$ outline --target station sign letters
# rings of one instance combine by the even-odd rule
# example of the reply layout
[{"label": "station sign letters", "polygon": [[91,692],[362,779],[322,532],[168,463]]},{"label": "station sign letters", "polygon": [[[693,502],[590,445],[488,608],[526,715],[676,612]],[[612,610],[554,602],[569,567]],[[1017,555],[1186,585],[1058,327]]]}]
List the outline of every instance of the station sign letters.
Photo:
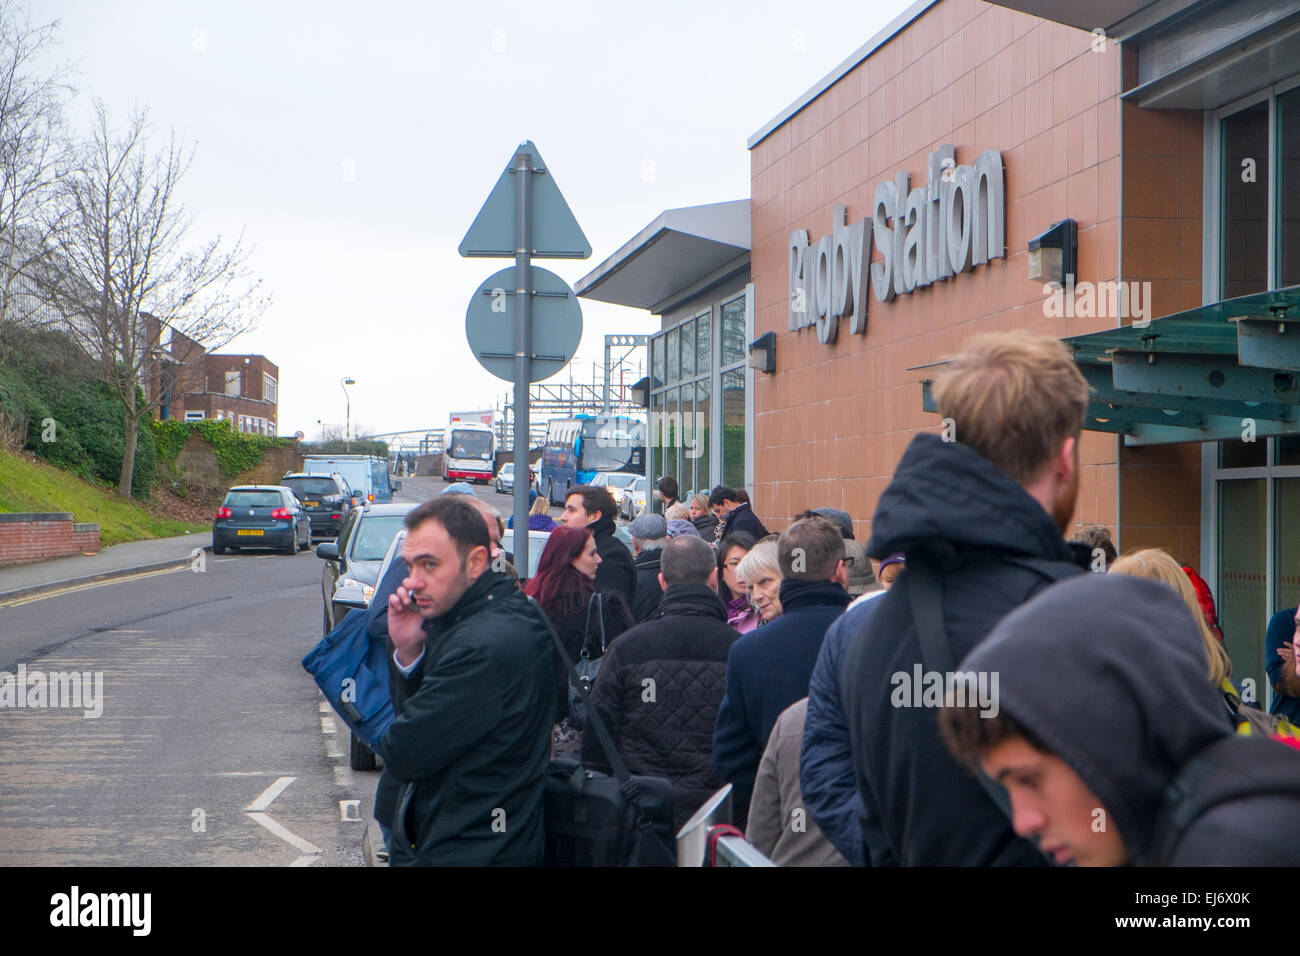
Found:
[{"label": "station sign letters", "polygon": [[[1005,198],[1003,164],[999,151],[985,150],[969,165],[955,165],[955,147],[945,144],[927,156],[928,183],[911,189],[909,172],[903,171],[876,186],[871,215],[849,225],[846,206],[835,206],[832,233],[811,243],[807,229],[791,230],[789,241],[789,279],[788,324],[791,331],[816,324],[819,343],[828,344],[835,342],[840,318],[848,318],[851,333],[866,333],[868,307],[867,284],[881,303],[1005,256]],[[873,247],[880,252],[882,259],[873,263]]]}]

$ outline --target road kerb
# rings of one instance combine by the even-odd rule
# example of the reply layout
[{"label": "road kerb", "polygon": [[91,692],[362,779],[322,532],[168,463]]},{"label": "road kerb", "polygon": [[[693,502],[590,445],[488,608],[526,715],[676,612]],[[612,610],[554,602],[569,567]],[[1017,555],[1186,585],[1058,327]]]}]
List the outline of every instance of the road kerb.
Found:
[{"label": "road kerb", "polygon": [[[7,591],[0,591],[0,604],[66,588],[98,583],[155,571],[170,570],[188,566],[193,559],[188,555],[184,557],[165,561],[108,570],[96,574],[47,582]],[[211,552],[211,544],[201,547],[204,552]]]}]

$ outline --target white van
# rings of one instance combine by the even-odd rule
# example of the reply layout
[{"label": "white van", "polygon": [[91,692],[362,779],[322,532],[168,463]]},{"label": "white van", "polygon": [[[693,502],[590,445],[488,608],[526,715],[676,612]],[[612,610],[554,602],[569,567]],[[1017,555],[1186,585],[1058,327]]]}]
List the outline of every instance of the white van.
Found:
[{"label": "white van", "polygon": [[387,459],[363,455],[334,455],[330,456],[313,456],[304,458],[303,473],[319,475],[341,474],[355,492],[369,502],[391,502],[394,491],[400,489],[400,483],[390,483]]}]

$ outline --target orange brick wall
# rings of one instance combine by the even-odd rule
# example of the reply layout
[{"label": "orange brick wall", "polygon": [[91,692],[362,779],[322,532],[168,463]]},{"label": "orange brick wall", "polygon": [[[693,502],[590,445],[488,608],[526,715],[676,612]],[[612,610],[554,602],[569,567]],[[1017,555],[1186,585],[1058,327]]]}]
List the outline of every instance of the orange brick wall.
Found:
[{"label": "orange brick wall", "polygon": [[72,513],[40,513],[36,514],[0,514],[0,565],[21,563],[97,551],[99,546],[100,525],[74,523]]},{"label": "orange brick wall", "polygon": [[[1202,304],[1203,114],[1198,111],[1141,109],[1127,102],[1123,106],[1123,275],[1126,280],[1149,282],[1153,319]],[[1167,548],[1180,561],[1200,566],[1201,444],[1184,444],[1121,449],[1119,545],[1124,552],[1149,547]],[[1136,70],[1135,51],[1125,52],[1125,70]]]},{"label": "orange brick wall", "polygon": [[[776,531],[802,508],[829,505],[851,512],[859,538],[867,537],[876,502],[915,431],[938,428],[937,416],[923,412],[920,382],[928,373],[907,369],[938,361],[977,331],[1024,328],[1061,337],[1112,327],[1115,318],[1047,318],[1041,284],[1027,280],[1027,240],[1068,215],[1079,222],[1079,280],[1119,279],[1120,54],[1113,44],[1094,52],[1092,35],[977,0],[942,0],[755,146],[751,152],[753,273],[756,290],[755,334],[776,331],[777,374],[755,376],[755,511]],[[832,207],[846,204],[850,221],[869,215],[876,184],[906,169],[914,187],[926,181],[926,153],[945,143],[955,145],[958,163],[969,163],[986,148],[1001,152],[1005,169],[1007,257],[883,304],[870,295],[867,332],[853,337],[843,321],[835,345],[819,345],[814,328],[787,329],[787,245],[790,229],[807,228],[813,240],[832,231]],[[1117,438],[1089,432],[1082,443],[1083,468],[1077,521],[1114,526],[1118,516]]]}]

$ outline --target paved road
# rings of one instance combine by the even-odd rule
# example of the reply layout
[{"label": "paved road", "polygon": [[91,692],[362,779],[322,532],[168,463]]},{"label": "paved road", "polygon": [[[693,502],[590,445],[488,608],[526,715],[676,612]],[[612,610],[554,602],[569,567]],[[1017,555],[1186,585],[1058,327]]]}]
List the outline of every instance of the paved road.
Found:
[{"label": "paved road", "polygon": [[[299,661],[319,638],[321,562],[308,552],[294,556],[248,553],[222,558],[208,556],[203,574],[184,570],[108,583],[0,609],[0,669],[13,672],[22,661],[29,675],[80,672],[102,679],[102,716],[84,717],[87,701],[76,709],[0,709],[0,865],[362,865],[361,838],[371,811],[376,773],[356,773],[347,768],[347,728],[322,711],[323,699]],[[340,808],[345,800],[357,800],[356,809]],[[343,822],[344,811],[362,822]]]},{"label": "paved road", "polygon": [[[223,557],[207,555],[203,573],[186,570],[153,573],[16,601],[0,609],[0,671],[25,670],[29,688],[57,675],[86,675],[86,688],[103,687],[75,707],[21,707],[0,703],[0,865],[362,865],[361,839],[372,809],[377,772],[358,773],[348,768],[348,729],[334,717],[299,662],[319,638],[322,563],[308,552],[293,556],[247,552]],[[440,493],[447,484],[438,478],[407,478],[395,500],[417,503]],[[508,517],[512,499],[486,486],[475,493]],[[38,703],[28,689],[23,702]]]}]

